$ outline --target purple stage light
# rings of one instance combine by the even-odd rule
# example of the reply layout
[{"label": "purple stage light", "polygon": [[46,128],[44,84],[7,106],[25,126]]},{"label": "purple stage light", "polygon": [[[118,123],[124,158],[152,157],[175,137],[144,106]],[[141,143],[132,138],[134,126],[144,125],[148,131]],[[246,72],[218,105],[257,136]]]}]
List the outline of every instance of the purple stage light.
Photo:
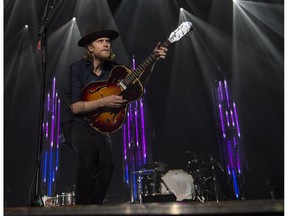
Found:
[{"label": "purple stage light", "polygon": [[45,133],[45,137],[46,139],[42,141],[42,147],[45,152],[42,156],[42,192],[44,195],[51,196],[55,195],[56,181],[59,168],[59,140],[58,138],[60,134],[60,107],[61,103],[57,92],[56,91],[56,79],[54,76],[52,83],[52,92],[50,95],[50,90],[48,91],[44,107],[46,107],[43,114],[43,133]]},{"label": "purple stage light", "polygon": [[142,136],[143,152],[144,156],[143,154],[144,158],[144,163],[146,163],[146,142],[145,129],[145,125],[144,110],[143,100],[141,98],[140,101],[140,106],[141,118],[141,122]]},{"label": "purple stage light", "polygon": [[[123,154],[124,172],[124,182],[130,187],[131,191],[131,200],[137,200],[138,198],[139,186],[138,177],[135,171],[141,170],[143,165],[147,162],[147,149],[145,121],[145,110],[144,105],[143,98],[139,99],[139,100],[131,102],[127,108],[127,117],[126,121],[123,126],[123,148],[124,156]],[[132,67],[134,71],[136,68],[136,63],[134,55],[132,61]],[[127,149],[127,142],[129,147]]]},{"label": "purple stage light", "polygon": [[238,120],[238,116],[236,108],[236,105],[234,101],[233,103],[233,107],[235,116],[236,123],[237,133],[239,138],[241,136],[240,131],[239,123]]},{"label": "purple stage light", "polygon": [[[222,161],[225,165],[229,179],[231,182],[236,199],[239,199],[242,194],[239,186],[241,179],[241,156],[239,151],[240,143],[240,128],[236,106],[235,102],[233,102],[233,107],[230,108],[230,101],[232,101],[231,94],[228,87],[228,83],[225,79],[224,81],[218,81],[218,86],[216,87],[216,91],[217,95],[215,95],[216,101],[218,108],[219,113],[218,117],[219,125],[222,137],[220,137],[220,142],[219,142],[221,154],[223,157]],[[225,98],[224,100],[223,93],[225,91]],[[230,127],[231,124],[234,127]]]}]

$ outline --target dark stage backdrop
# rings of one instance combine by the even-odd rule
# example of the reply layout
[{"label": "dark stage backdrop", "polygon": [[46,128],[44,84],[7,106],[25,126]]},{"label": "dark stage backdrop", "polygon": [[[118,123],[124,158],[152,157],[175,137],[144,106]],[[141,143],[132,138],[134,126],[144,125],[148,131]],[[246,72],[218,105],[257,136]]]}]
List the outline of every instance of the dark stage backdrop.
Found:
[{"label": "dark stage backdrop", "polygon": [[[195,28],[193,33],[170,47],[167,59],[158,62],[146,87],[145,100],[149,122],[148,131],[151,136],[150,144],[153,161],[159,161],[168,164],[170,169],[184,169],[194,153],[205,158],[212,155],[221,162],[219,143],[219,130],[216,123],[212,86],[214,80],[227,78],[237,102],[242,137],[241,146],[243,153],[242,163],[243,173],[243,189],[246,199],[271,199],[271,191],[275,193],[275,198],[284,198],[284,68],[283,64],[284,50],[284,39],[280,35],[267,33],[267,39],[272,42],[277,53],[279,62],[273,60],[261,46],[256,46],[254,37],[243,42],[243,46],[252,48],[239,49],[239,53],[244,57],[236,69],[232,67],[232,59],[233,6],[232,1],[214,0],[167,0],[163,1],[147,0],[110,1],[101,0],[97,1],[57,0],[48,21],[47,66],[46,87],[48,88],[54,76],[61,82],[71,63],[82,57],[82,51],[76,44],[87,27],[99,20],[118,30],[121,36],[112,46],[117,56],[117,61],[129,66],[134,54],[138,64],[151,53],[157,42],[165,40],[178,23],[179,11],[181,7],[193,15],[199,29]],[[37,157],[42,61],[41,54],[37,49],[39,27],[47,0],[4,0],[4,7],[4,170],[4,190],[5,206],[26,206],[34,193],[34,185]],[[130,192],[123,182],[123,151],[121,143],[121,130],[112,135],[116,167],[107,198],[112,204],[130,201]],[[60,147],[60,167],[57,185],[57,193],[70,189],[74,183],[76,157],[71,148]],[[63,32],[74,15],[80,32],[74,31],[65,42]],[[283,6],[283,1],[270,1],[265,7]],[[21,34],[25,24],[29,25],[29,36]],[[284,10],[276,19],[283,23]],[[215,36],[223,35],[223,41],[229,40],[225,44]],[[200,36],[200,31],[205,32],[205,36]],[[213,57],[208,63],[207,56]],[[264,4],[266,1],[256,1]],[[207,67],[210,71],[207,77]],[[263,23],[264,29],[268,27]],[[62,84],[59,88],[61,94]]]}]

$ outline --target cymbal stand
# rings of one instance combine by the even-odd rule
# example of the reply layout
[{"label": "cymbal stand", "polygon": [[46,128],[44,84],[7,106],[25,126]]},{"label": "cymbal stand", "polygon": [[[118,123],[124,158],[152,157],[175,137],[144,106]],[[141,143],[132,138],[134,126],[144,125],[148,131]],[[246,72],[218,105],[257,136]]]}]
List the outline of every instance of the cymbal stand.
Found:
[{"label": "cymbal stand", "polygon": [[222,167],[218,165],[221,165],[217,163],[213,157],[214,156],[208,155],[210,156],[210,160],[212,172],[213,179],[214,185],[215,199],[218,204],[219,200],[219,197],[217,184],[217,180],[216,176],[214,163],[219,166],[220,170]]}]

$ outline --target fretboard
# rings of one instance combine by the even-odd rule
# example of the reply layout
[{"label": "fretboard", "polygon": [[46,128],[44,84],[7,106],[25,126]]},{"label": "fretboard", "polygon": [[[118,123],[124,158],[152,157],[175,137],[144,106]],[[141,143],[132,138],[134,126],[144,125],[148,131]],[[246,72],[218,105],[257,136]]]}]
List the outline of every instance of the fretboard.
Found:
[{"label": "fretboard", "polygon": [[[145,69],[151,65],[157,60],[158,57],[153,51],[152,54],[145,59],[140,65],[122,80],[123,83],[127,86],[134,82],[137,78],[138,79],[145,70]],[[159,46],[165,47],[167,48],[171,43],[168,39],[167,40],[160,44]]]}]

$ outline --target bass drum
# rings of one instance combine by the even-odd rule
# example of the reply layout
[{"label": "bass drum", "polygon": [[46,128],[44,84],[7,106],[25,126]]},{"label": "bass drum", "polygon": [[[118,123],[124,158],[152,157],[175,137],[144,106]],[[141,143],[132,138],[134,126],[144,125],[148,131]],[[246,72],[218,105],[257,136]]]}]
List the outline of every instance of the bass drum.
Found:
[{"label": "bass drum", "polygon": [[194,180],[192,176],[184,171],[182,170],[169,170],[162,178],[163,182],[161,184],[161,193],[164,194],[170,194],[169,189],[176,197],[176,201],[191,200],[195,200],[196,195],[195,192]]}]

